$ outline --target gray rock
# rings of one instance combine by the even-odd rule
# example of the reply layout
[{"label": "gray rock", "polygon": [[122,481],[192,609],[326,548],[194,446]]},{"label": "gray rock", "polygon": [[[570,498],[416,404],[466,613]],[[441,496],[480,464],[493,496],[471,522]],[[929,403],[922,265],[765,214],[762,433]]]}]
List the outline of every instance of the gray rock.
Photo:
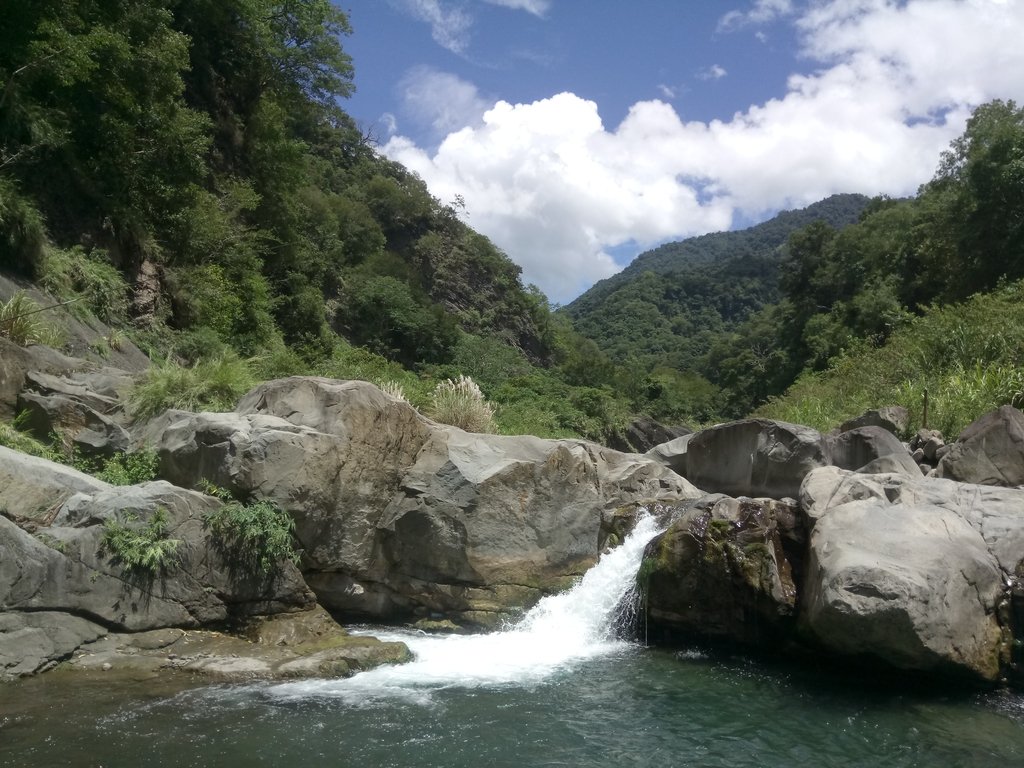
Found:
[{"label": "gray rock", "polygon": [[[84,616],[108,626],[133,631],[172,626],[199,626],[241,615],[294,610],[311,605],[312,597],[294,566],[286,562],[275,576],[266,578],[240,572],[210,537],[204,523],[206,514],[223,504],[219,500],[161,482],[118,488],[104,486],[91,493],[76,492],[50,514],[51,525],[35,525],[35,536],[0,516],[0,611],[62,611]],[[113,554],[103,549],[104,523],[115,518],[127,525],[143,525],[160,509],[167,517],[167,537],[180,542],[165,568],[150,575],[126,571]],[[49,465],[45,460],[26,457],[28,464]],[[46,474],[40,470],[30,467],[30,474]]]},{"label": "gray rock", "polygon": [[1003,406],[997,410],[984,415],[967,427],[941,458],[936,469],[939,477],[979,484],[1013,487],[1024,485],[1024,414],[1011,406]]},{"label": "gray rock", "polygon": [[860,416],[843,423],[838,430],[842,432],[863,427],[880,427],[895,435],[903,434],[907,430],[909,423],[909,413],[907,409],[901,406],[886,406],[881,408],[869,410]]},{"label": "gray rock", "polygon": [[694,434],[687,434],[658,445],[646,452],[646,456],[666,466],[680,476],[685,477],[687,473],[686,454],[688,445]]},{"label": "gray rock", "polygon": [[368,383],[296,377],[262,385],[242,399],[236,414],[203,414],[183,417],[166,428],[158,443],[163,476],[192,487],[204,479],[274,502],[294,516],[307,579],[326,608],[385,619],[416,613],[440,613],[475,624],[497,621],[502,612],[528,605],[548,590],[559,588],[597,560],[602,511],[637,499],[685,498],[698,494],[686,481],[650,459],[578,441],[473,434],[433,423]]},{"label": "gray rock", "polygon": [[631,422],[619,438],[608,442],[610,448],[624,452],[645,453],[659,445],[692,433],[692,430],[684,426],[667,426],[648,418],[638,418]]},{"label": "gray rock", "polygon": [[811,472],[803,486],[800,499],[813,524],[801,619],[806,630],[827,648],[845,654],[874,656],[900,668],[951,672],[986,681],[998,680],[1010,656],[997,616],[1005,589],[1024,557],[1024,492],[897,475],[860,475],[830,467]]},{"label": "gray rock", "polygon": [[0,508],[10,517],[24,523],[31,521],[45,525],[52,521],[63,503],[76,493],[93,494],[112,488],[107,483],[67,466],[43,460],[0,446]]},{"label": "gray rock", "polygon": [[683,502],[673,524],[647,546],[639,580],[645,587],[647,627],[654,636],[680,640],[697,637],[753,644],[783,641],[792,629],[795,618],[797,589],[794,573],[802,565],[792,560],[802,552],[803,530],[796,507],[768,499],[736,499],[713,494],[695,502]]},{"label": "gray rock", "polygon": [[921,470],[908,451],[881,456],[856,469],[857,473],[872,474],[899,474],[912,477],[921,475]]},{"label": "gray rock", "polygon": [[688,480],[705,491],[736,496],[779,498],[797,496],[803,477],[812,469],[830,464],[825,438],[817,431],[807,427],[764,419],[749,419],[724,424],[700,431],[688,443],[686,456]]},{"label": "gray rock", "polygon": [[41,611],[25,613],[5,612],[0,614],[0,682],[46,670],[58,662],[69,657],[82,644],[91,642],[105,635],[107,630],[99,625],[80,617],[62,613]]},{"label": "gray rock", "polygon": [[15,415],[17,398],[24,388],[28,374],[32,372],[42,372],[54,374],[68,373],[92,365],[85,361],[68,357],[47,347],[37,345],[26,348],[19,347],[5,338],[0,338],[0,418],[9,419]]},{"label": "gray rock", "polygon": [[857,470],[883,457],[889,457],[889,464],[898,467],[900,471],[917,471],[914,461],[901,442],[890,432],[878,426],[865,426],[847,430],[837,435],[828,437],[827,442],[832,464],[843,469]]},{"label": "gray rock", "polygon": [[36,438],[45,442],[53,435],[60,435],[65,442],[73,446],[80,454],[88,456],[110,456],[117,452],[126,450],[130,439],[127,431],[113,420],[75,398],[60,394],[44,395],[32,392],[23,392],[17,399],[18,410],[27,413],[26,425]]}]

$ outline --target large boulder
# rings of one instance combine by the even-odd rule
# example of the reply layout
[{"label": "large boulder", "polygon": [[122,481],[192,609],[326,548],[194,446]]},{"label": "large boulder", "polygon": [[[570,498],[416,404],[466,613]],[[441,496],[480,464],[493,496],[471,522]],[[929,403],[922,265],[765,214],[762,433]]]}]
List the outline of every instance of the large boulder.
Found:
[{"label": "large boulder", "polygon": [[81,456],[111,456],[115,453],[125,451],[128,447],[130,439],[127,430],[109,417],[73,398],[58,394],[44,395],[33,392],[24,392],[17,398],[18,411],[27,415],[25,425],[36,438],[45,442],[55,435],[59,436]]},{"label": "large boulder", "polygon": [[[827,438],[829,454],[833,465],[843,469],[876,473],[880,471],[897,471],[914,476],[921,474],[918,467],[908,450],[893,433],[879,426],[862,426],[845,431]],[[886,462],[880,462],[885,457]]]},{"label": "large boulder", "polygon": [[692,430],[684,426],[667,426],[649,418],[637,418],[632,421],[621,434],[609,441],[608,446],[621,452],[644,453],[661,444],[692,433]]},{"label": "large boulder", "polygon": [[810,470],[830,464],[825,438],[816,430],[803,426],[765,419],[748,419],[714,426],[696,433],[686,445],[686,478],[695,485],[708,492],[737,496],[764,497],[779,499],[797,497],[802,480]]},{"label": "large boulder", "polygon": [[769,643],[777,645],[786,641],[795,623],[797,591],[804,539],[803,524],[795,505],[768,499],[734,499],[716,494],[678,505],[674,523],[647,546],[639,577],[645,593],[648,636],[676,641],[694,638],[749,644]]},{"label": "large boulder", "polygon": [[936,476],[970,483],[1014,487],[1024,485],[1024,413],[1008,405],[982,416],[966,428],[943,456],[936,467]]},{"label": "large boulder", "polygon": [[14,416],[17,410],[16,406],[18,395],[24,390],[28,374],[35,372],[41,372],[59,375],[90,367],[91,363],[78,359],[69,357],[47,347],[39,345],[22,348],[4,338],[0,338],[0,418],[8,419]]},{"label": "large boulder", "polygon": [[[310,606],[314,599],[292,563],[282,562],[278,571],[266,576],[241,570],[226,550],[209,533],[205,518],[224,503],[215,498],[161,481],[126,487],[105,486],[72,494],[43,520],[33,520],[31,533],[11,521],[26,519],[33,508],[13,505],[0,520],[0,611],[43,611],[72,613],[111,628],[134,631],[171,626],[191,627],[223,622],[238,616],[296,610]],[[179,542],[162,567],[149,571],[127,567],[105,544],[105,533],[112,523],[140,530],[159,513],[166,521],[164,538]],[[47,461],[28,456],[29,471],[45,477]]]},{"label": "large boulder", "polygon": [[687,471],[686,455],[688,445],[693,436],[692,432],[660,444],[644,453],[647,457],[659,462],[681,476],[686,477]]},{"label": "large boulder", "polygon": [[1000,625],[1000,611],[1006,607],[1006,589],[1024,558],[1024,492],[895,475],[862,475],[831,467],[810,472],[802,488],[801,501],[813,523],[800,621],[810,635],[827,648],[844,654],[871,656],[903,669],[943,671],[987,682],[998,680],[1010,660],[1009,628]]},{"label": "large boulder", "polygon": [[561,587],[596,561],[602,515],[617,506],[633,500],[693,497],[698,493],[690,484],[655,461],[579,441],[474,434],[433,422],[368,383],[297,377],[263,384],[241,400],[237,414],[180,415],[163,432],[158,445],[163,475],[182,485],[195,486],[206,480],[276,503],[295,518],[307,580],[325,606],[344,613],[383,618],[437,613],[475,624],[493,624],[507,611],[531,604],[545,592]]},{"label": "large boulder", "polygon": [[67,658],[82,645],[96,640],[106,635],[108,631],[104,627],[81,617],[59,612],[38,611],[34,612],[0,612],[0,681],[33,674],[50,668],[60,660]]},{"label": "large boulder", "polygon": [[843,432],[863,427],[880,427],[897,436],[907,431],[909,424],[909,412],[904,406],[885,406],[880,408],[868,410],[860,416],[845,422],[839,427],[839,431]]},{"label": "large boulder", "polygon": [[31,523],[49,525],[67,500],[76,494],[92,495],[110,489],[108,484],[80,471],[64,465],[44,460],[0,446],[0,510],[9,517],[24,525]]}]

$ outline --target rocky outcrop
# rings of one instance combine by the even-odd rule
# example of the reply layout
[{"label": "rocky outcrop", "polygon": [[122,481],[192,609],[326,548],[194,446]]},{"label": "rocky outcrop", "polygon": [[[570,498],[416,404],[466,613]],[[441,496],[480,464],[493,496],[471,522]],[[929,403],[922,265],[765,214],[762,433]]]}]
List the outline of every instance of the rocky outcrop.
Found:
[{"label": "rocky outcrop", "polygon": [[795,498],[805,475],[812,469],[830,464],[825,438],[818,431],[803,426],[764,419],[748,419],[719,425],[700,431],[691,438],[686,447],[686,478],[699,488],[708,492],[739,496],[781,498]]},{"label": "rocky outcrop", "polygon": [[684,426],[667,426],[648,418],[639,418],[633,420],[622,433],[617,435],[609,441],[608,447],[622,452],[639,453],[646,453],[657,446],[685,435],[693,434],[693,430]]},{"label": "rocky outcrop", "polygon": [[944,671],[990,682],[999,678],[1010,661],[1009,629],[999,621],[1009,595],[1005,591],[1024,558],[1024,528],[1021,524],[1024,492],[965,485],[946,481],[888,475],[870,476],[829,468],[813,471],[803,485],[801,502],[813,522],[801,616],[806,631],[828,650],[849,655],[870,655],[903,669]]},{"label": "rocky outcrop", "polygon": [[863,427],[880,427],[897,436],[903,435],[907,431],[909,424],[909,413],[907,409],[901,406],[886,406],[876,409],[868,410],[860,416],[845,422],[838,428],[840,433]]},{"label": "rocky outcrop", "polygon": [[562,586],[596,562],[602,514],[620,504],[639,499],[679,499],[699,495],[689,483],[654,461],[579,441],[474,434],[432,422],[368,383],[295,377],[262,385],[244,398],[234,414],[183,415],[165,429],[158,445],[164,475],[180,485],[195,486],[206,479],[241,493],[270,500],[294,516],[308,582],[328,609],[378,618],[441,614],[484,627]]},{"label": "rocky outcrop", "polygon": [[1008,405],[982,416],[966,428],[943,455],[936,468],[936,476],[965,482],[1010,487],[1024,486],[1024,413]]},{"label": "rocky outcrop", "polygon": [[832,465],[844,469],[872,473],[894,471],[918,477],[921,473],[907,448],[899,441],[893,433],[879,426],[862,426],[845,431],[827,438],[829,456]]},{"label": "rocky outcrop", "polygon": [[51,668],[61,660],[68,657],[78,648],[108,634],[105,627],[77,616],[58,612],[39,611],[35,612],[0,612],[0,682],[44,671]]},{"label": "rocky outcrop", "polygon": [[687,477],[687,465],[686,458],[688,445],[694,434],[688,434],[673,439],[667,442],[658,445],[646,452],[646,456],[666,466],[680,476]]},{"label": "rocky outcrop", "polygon": [[734,499],[717,494],[678,506],[673,524],[647,546],[639,579],[646,593],[648,637],[678,640],[693,637],[748,644],[785,643],[795,621],[797,592],[805,534],[796,506],[769,499]]}]

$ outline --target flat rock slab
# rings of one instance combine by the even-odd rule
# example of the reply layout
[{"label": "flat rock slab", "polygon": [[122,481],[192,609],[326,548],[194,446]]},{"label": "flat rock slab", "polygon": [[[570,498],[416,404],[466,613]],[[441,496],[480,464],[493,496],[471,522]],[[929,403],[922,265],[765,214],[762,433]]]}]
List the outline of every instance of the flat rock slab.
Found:
[{"label": "flat rock slab", "polygon": [[147,676],[170,672],[184,672],[218,680],[291,679],[306,677],[344,677],[384,664],[401,663],[410,659],[409,649],[402,643],[381,641],[375,638],[341,633],[317,643],[284,646],[253,642],[243,638],[207,630],[158,630],[132,634],[112,634],[81,647],[67,665],[74,670],[113,672]]}]

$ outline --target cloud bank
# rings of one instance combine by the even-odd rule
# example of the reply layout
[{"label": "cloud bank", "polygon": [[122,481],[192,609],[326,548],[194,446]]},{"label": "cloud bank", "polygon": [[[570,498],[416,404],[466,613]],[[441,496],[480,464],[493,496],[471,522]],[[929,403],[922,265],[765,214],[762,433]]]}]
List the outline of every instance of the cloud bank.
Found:
[{"label": "cloud bank", "polygon": [[[419,173],[440,200],[464,196],[469,224],[492,239],[523,267],[525,281],[537,283],[554,302],[566,302],[597,280],[619,271],[609,252],[626,243],[642,246],[730,227],[736,214],[755,219],[782,208],[806,205],[835,192],[907,195],[934,174],[940,152],[961,132],[972,108],[992,98],[1024,98],[1024,7],[1014,0],[837,0],[816,3],[798,14],[788,2],[761,0],[748,12],[720,25],[752,24],[789,13],[801,36],[803,52],[819,68],[811,74],[790,76],[785,97],[754,105],[724,121],[683,122],[670,104],[658,100],[637,102],[619,126],[605,127],[595,103],[565,92],[529,104],[485,103],[472,84],[442,73],[428,72],[422,79],[449,89],[444,111],[427,116],[444,135],[436,149],[420,147],[401,135],[393,136],[381,151]],[[544,5],[510,0],[506,5]]]}]

